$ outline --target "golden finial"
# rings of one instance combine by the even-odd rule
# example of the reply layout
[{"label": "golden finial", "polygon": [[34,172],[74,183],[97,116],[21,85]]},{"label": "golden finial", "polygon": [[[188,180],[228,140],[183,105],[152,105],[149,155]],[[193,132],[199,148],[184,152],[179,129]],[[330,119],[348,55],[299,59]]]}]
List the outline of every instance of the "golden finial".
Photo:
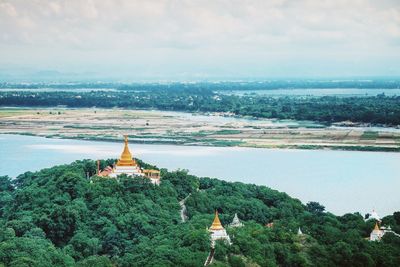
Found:
[{"label": "golden finial", "polygon": [[215,213],[215,217],[213,222],[210,228],[210,230],[222,230],[224,229],[219,219],[218,212],[216,209]]},{"label": "golden finial", "polygon": [[124,144],[124,149],[116,165],[119,166],[135,166],[136,164],[134,160],[132,159],[132,155],[130,151],[129,152],[128,141],[128,136],[126,135],[124,135],[124,140],[125,146]]}]

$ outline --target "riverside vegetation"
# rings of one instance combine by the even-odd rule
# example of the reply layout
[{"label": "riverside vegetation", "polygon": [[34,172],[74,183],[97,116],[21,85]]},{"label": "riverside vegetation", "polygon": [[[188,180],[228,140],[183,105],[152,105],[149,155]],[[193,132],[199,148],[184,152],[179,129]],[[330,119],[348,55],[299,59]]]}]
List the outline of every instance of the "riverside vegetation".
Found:
[{"label": "riverside vegetation", "polygon": [[[154,187],[147,179],[121,176],[117,179],[96,177],[96,162],[89,160],[81,160],[68,165],[57,166],[36,172],[27,172],[12,180],[6,176],[0,177],[0,265],[7,266],[202,266],[210,249],[209,236],[206,229],[212,222],[214,210],[218,209],[223,225],[229,224],[236,212],[246,226],[239,228],[226,228],[233,241],[232,247],[217,242],[214,266],[400,266],[400,238],[387,233],[379,243],[365,240],[374,226],[375,220],[366,220],[358,213],[337,216],[325,211],[323,206],[313,201],[304,206],[299,200],[264,186],[228,182],[209,178],[198,178],[181,170],[172,172],[162,169],[162,184]],[[390,225],[394,231],[400,232],[400,211],[383,218],[383,224]],[[179,201],[189,195],[186,201],[188,221],[181,223]],[[102,160],[101,167],[112,164],[115,160]],[[299,236],[295,233],[300,226],[305,236]],[[268,228],[264,224],[274,222],[274,227]],[[154,167],[138,161],[144,167]]]},{"label": "riverside vegetation", "polygon": [[[194,112],[223,112],[241,116],[250,116],[258,118],[267,118],[307,120],[329,123],[348,121],[358,123],[381,124],[392,126],[400,125],[400,96],[386,96],[382,94],[375,96],[345,97],[328,96],[318,97],[307,97],[283,96],[277,97],[257,95],[245,95],[241,96],[218,93],[215,89],[221,88],[206,84],[187,85],[177,84],[169,85],[142,85],[120,86],[119,90],[107,91],[74,91],[74,87],[68,91],[43,91],[31,89],[33,91],[6,91],[0,92],[0,106],[54,107],[61,105],[74,108],[91,107],[109,108],[152,109]],[[259,88],[255,85],[241,86],[234,84],[230,84],[220,89],[248,89]],[[65,88],[59,85],[60,89]]]}]

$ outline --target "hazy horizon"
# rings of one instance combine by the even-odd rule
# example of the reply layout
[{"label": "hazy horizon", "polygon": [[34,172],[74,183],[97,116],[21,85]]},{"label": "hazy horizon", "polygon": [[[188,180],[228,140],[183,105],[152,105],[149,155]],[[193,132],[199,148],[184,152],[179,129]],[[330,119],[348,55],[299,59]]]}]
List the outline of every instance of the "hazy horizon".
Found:
[{"label": "hazy horizon", "polygon": [[68,80],[105,81],[175,81],[303,78],[400,77],[400,2],[393,0],[377,1],[368,0],[346,1],[287,1],[283,0],[263,1],[147,1],[89,1],[43,1],[0,0],[0,81],[64,81]]}]

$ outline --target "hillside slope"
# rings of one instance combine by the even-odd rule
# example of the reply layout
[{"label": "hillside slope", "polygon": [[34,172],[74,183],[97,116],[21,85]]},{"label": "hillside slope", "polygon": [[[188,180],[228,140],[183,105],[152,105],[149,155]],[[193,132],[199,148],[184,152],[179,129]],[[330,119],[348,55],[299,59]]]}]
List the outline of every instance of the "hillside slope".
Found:
[{"label": "hillside slope", "polygon": [[[213,266],[400,266],[400,239],[390,234],[385,235],[381,242],[370,242],[365,239],[373,228],[374,220],[365,221],[360,214],[349,214],[339,217],[324,211],[324,207],[314,202],[305,205],[283,193],[261,186],[225,182],[215,179],[195,177],[184,171],[169,172],[162,169],[162,184],[156,187],[143,178],[121,177],[117,180],[98,177],[88,178],[96,173],[95,161],[85,160],[38,171],[22,174],[12,181],[6,176],[0,177],[0,265],[13,266],[202,266],[210,250],[209,234],[205,229],[212,223],[214,210],[218,209],[223,225],[228,225],[236,212],[246,226],[239,228],[226,228],[233,241],[232,246],[217,242]],[[400,212],[382,219],[384,224],[391,225],[393,230],[400,232]],[[179,201],[189,195],[186,202],[188,221],[182,224]],[[305,235],[297,236],[297,230],[300,226]],[[108,165],[111,161],[101,161],[102,166]],[[272,222],[274,226],[270,228],[264,225]]]}]

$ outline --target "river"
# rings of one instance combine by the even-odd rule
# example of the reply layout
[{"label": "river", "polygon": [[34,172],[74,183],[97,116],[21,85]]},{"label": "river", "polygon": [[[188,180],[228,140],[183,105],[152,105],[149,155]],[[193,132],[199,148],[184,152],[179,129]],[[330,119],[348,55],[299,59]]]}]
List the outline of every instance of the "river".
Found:
[{"label": "river", "polygon": [[[312,150],[291,150],[261,149],[230,147],[215,147],[158,145],[130,144],[133,155],[145,161],[170,170],[188,169],[193,175],[213,177],[230,181],[237,181],[267,186],[287,193],[291,196],[299,199],[305,203],[309,201],[317,201],[324,205],[328,211],[338,215],[346,213],[359,211],[363,214],[376,209],[380,215],[387,215],[400,210],[400,153]],[[39,137],[12,135],[0,135],[0,175],[7,175],[14,177],[26,171],[33,171],[59,164],[69,163],[78,159],[94,159],[117,158],[122,150],[122,143],[97,142],[93,141],[50,139]]]},{"label": "river", "polygon": [[365,89],[357,88],[302,88],[298,89],[279,89],[257,90],[232,90],[216,91],[222,94],[242,96],[247,95],[252,95],[278,97],[298,96],[318,97],[325,96],[348,97],[358,97],[375,96],[381,94],[388,96],[400,96],[400,89],[371,88],[363,88]]}]

